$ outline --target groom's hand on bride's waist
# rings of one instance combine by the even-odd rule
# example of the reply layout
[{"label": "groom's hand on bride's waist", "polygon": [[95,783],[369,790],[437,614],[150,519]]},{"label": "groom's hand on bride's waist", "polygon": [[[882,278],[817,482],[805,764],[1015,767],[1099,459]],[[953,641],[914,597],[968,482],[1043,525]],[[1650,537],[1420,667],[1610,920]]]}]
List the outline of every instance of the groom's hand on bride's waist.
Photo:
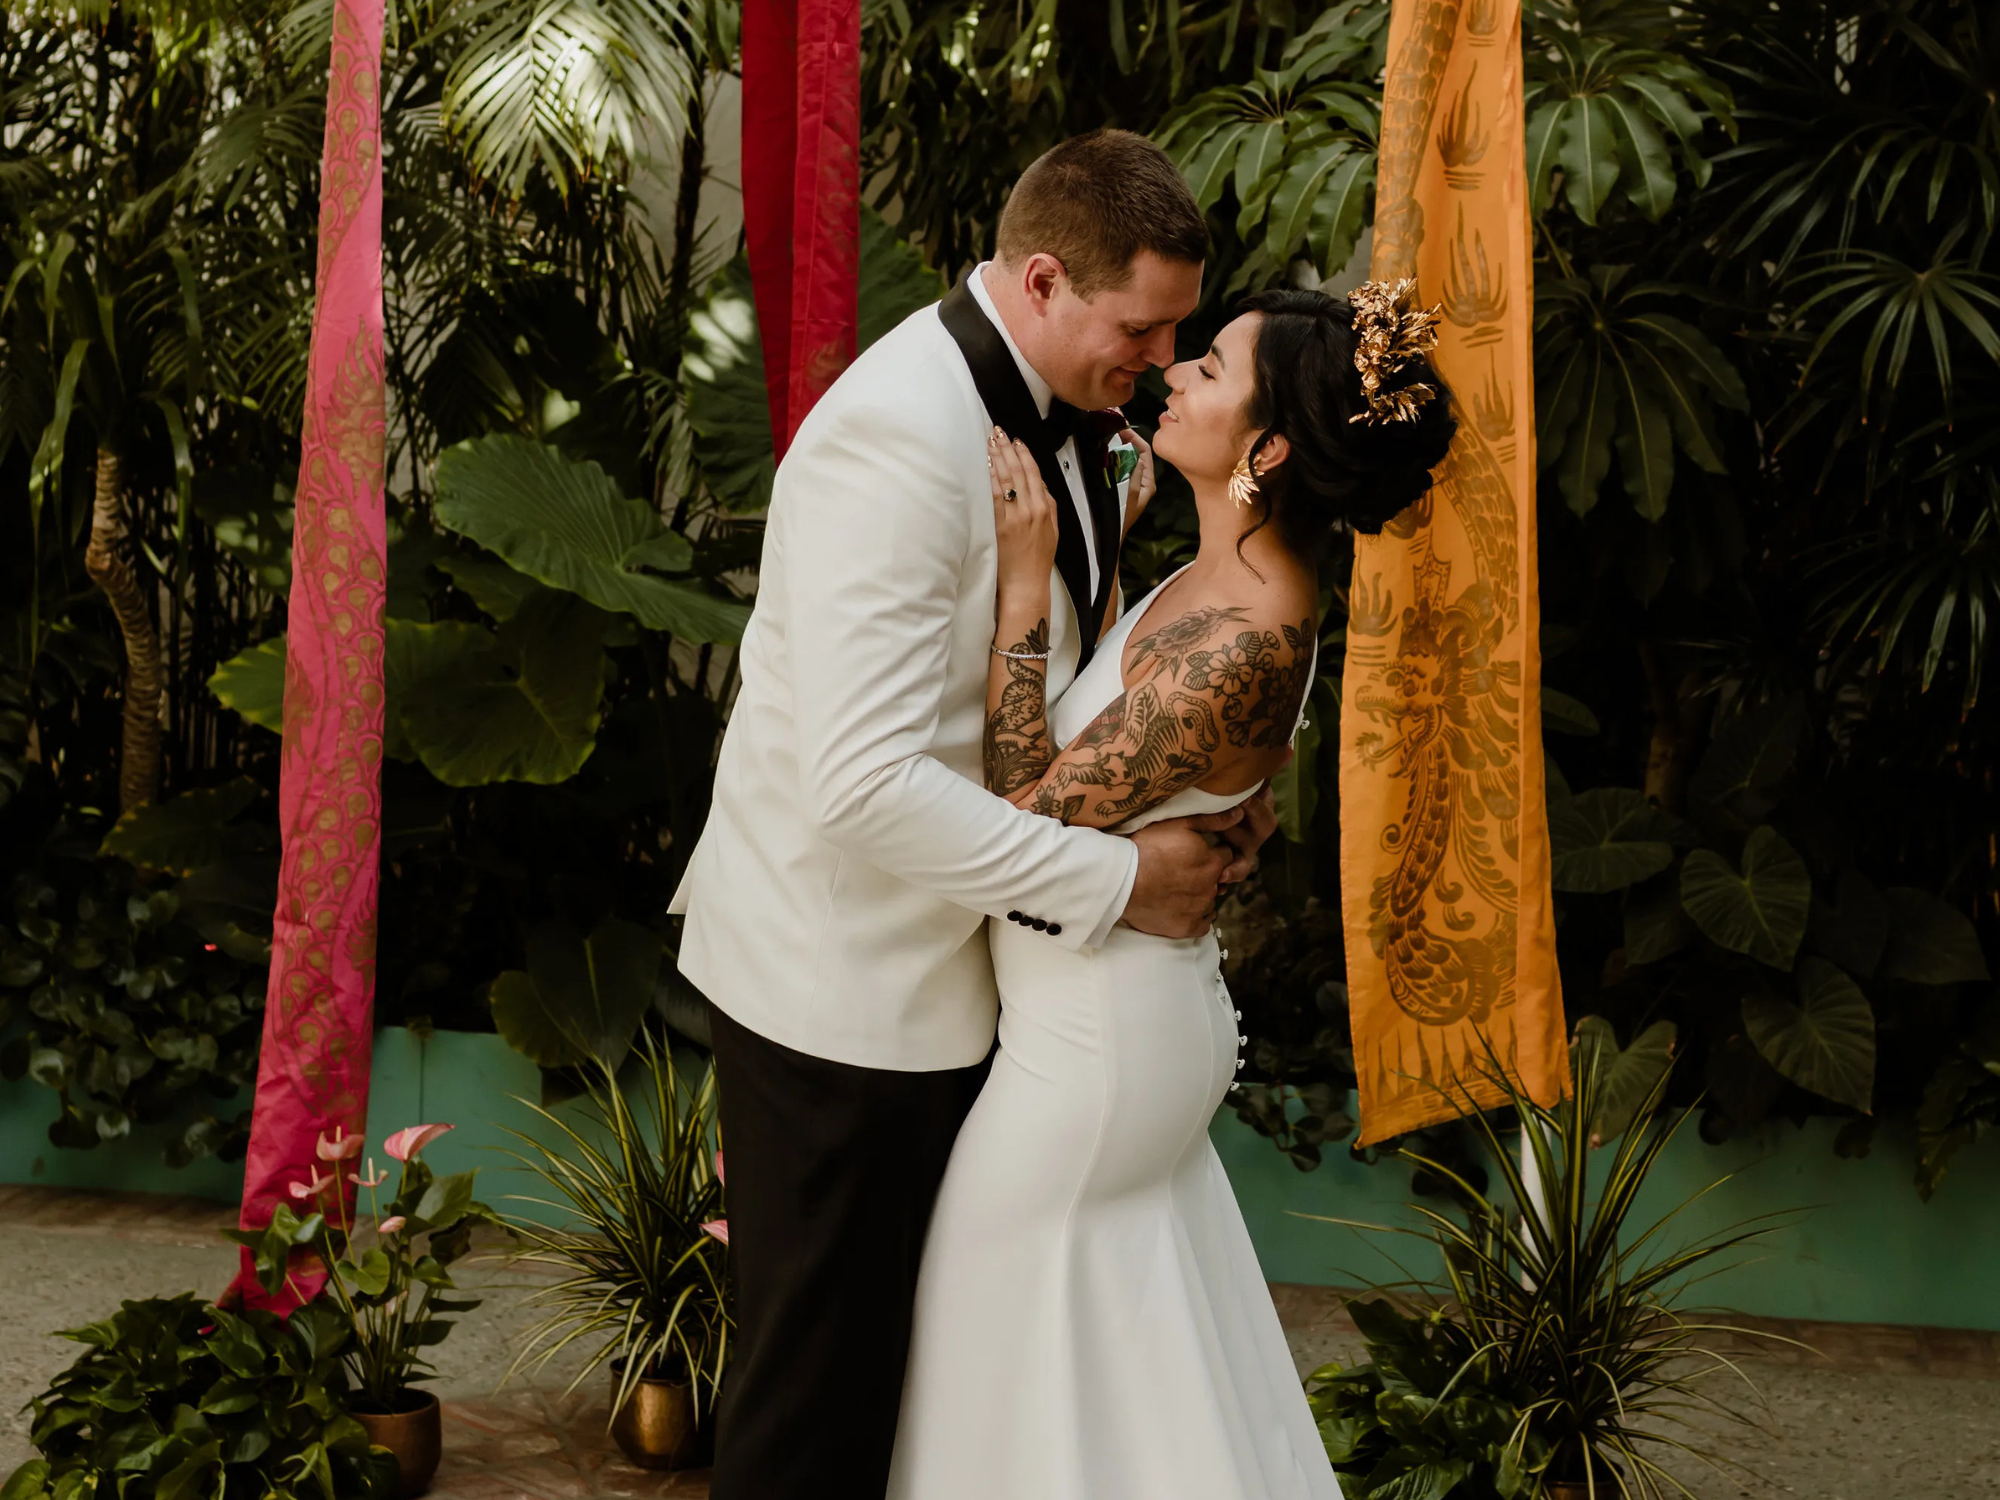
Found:
[{"label": "groom's hand on bride's waist", "polygon": [[1130,835],[1139,855],[1138,871],[1121,919],[1126,926],[1154,935],[1175,938],[1197,937],[1209,931],[1217,894],[1226,871],[1240,858],[1228,840],[1230,832],[1246,820],[1242,808],[1224,812],[1162,821],[1145,827]]},{"label": "groom's hand on bride's waist", "polygon": [[1219,832],[1219,837],[1231,847],[1234,856],[1220,877],[1220,883],[1224,885],[1240,882],[1256,871],[1259,864],[1258,851],[1278,826],[1273,790],[1268,782],[1240,806],[1241,818]]}]

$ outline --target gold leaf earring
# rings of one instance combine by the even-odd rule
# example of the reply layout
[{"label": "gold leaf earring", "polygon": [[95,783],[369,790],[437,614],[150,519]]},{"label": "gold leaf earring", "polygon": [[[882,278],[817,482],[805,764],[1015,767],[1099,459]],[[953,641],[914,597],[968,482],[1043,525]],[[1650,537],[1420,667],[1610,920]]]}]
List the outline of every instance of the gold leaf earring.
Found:
[{"label": "gold leaf earring", "polygon": [[1247,451],[1233,469],[1228,479],[1228,492],[1233,502],[1240,508],[1249,508],[1258,498],[1258,476],[1251,462],[1251,456]]}]

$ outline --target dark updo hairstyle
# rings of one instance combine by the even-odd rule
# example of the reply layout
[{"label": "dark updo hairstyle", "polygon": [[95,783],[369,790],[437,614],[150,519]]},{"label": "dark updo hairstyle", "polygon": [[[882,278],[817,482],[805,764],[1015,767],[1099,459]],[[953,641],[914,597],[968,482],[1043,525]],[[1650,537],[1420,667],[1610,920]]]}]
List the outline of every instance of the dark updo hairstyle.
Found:
[{"label": "dark updo hairstyle", "polygon": [[1432,488],[1432,471],[1441,463],[1457,427],[1451,394],[1428,358],[1413,358],[1384,380],[1385,392],[1424,382],[1437,390],[1413,421],[1350,421],[1367,406],[1355,360],[1354,310],[1346,300],[1315,291],[1276,288],[1246,298],[1239,310],[1263,315],[1254,346],[1254,388],[1246,412],[1256,433],[1251,462],[1274,434],[1285,436],[1290,455],[1257,483],[1257,519],[1245,537],[1271,523],[1290,552],[1315,559],[1335,529],[1374,534]]}]

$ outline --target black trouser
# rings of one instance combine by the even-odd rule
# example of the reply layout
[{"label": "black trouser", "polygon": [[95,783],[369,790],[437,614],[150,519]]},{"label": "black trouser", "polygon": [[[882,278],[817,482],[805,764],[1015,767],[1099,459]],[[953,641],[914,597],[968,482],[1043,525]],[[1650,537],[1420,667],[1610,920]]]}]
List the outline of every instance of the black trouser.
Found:
[{"label": "black trouser", "polygon": [[986,1076],[988,1064],[940,1072],[896,1072],[829,1062],[774,1043],[713,1009],[713,1047],[718,1072],[732,1266],[736,1285],[736,1346],[720,1399],[712,1500],[880,1500],[885,1491],[905,1371],[918,1266],[930,1212],[954,1138]]}]

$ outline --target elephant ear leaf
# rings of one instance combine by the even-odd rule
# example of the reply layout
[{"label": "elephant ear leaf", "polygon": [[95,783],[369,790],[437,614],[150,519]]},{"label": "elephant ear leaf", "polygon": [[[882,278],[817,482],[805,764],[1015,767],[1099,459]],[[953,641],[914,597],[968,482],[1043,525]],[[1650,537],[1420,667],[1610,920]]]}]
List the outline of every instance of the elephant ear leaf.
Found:
[{"label": "elephant ear leaf", "polygon": [[543,1068],[575,1067],[596,1059],[613,1068],[622,1060],[654,996],[664,947],[658,933],[622,919],[608,918],[586,939],[565,923],[548,921],[531,930],[527,939],[527,971],[506,971],[493,982],[491,1000],[496,1027],[512,1047]]},{"label": "elephant ear leaf", "polygon": [[1681,870],[1682,906],[1704,934],[1720,946],[1750,956],[1779,969],[1790,971],[1806,928],[1812,892],[1810,876],[1797,852],[1769,825],[1757,827],[1746,840],[1740,873],[1715,851],[1700,848],[1689,853]]},{"label": "elephant ear leaf", "polygon": [[461,620],[428,625],[391,618],[388,623],[388,705],[407,745],[440,782],[460,788],[510,779],[551,785],[575,775],[592,752],[601,712],[604,615],[573,596],[543,588],[530,597],[496,632]]},{"label": "elephant ear leaf", "polygon": [[106,836],[100,852],[125,859],[138,868],[185,876],[232,851],[228,825],[257,799],[262,789],[249,778],[239,778],[220,787],[190,790],[162,802],[140,806],[123,815]]},{"label": "elephant ear leaf", "polygon": [[1653,1098],[1660,1083],[1672,1067],[1677,1041],[1677,1029],[1672,1021],[1656,1021],[1639,1034],[1628,1048],[1619,1048],[1612,1025],[1602,1017],[1586,1016],[1579,1023],[1572,1051],[1579,1076],[1593,1056],[1597,1072],[1595,1108],[1591,1122],[1591,1146],[1601,1146],[1622,1137]]},{"label": "elephant ear leaf", "polygon": [[466,440],[447,450],[438,460],[435,511],[440,524],[482,545],[526,577],[579,596],[602,609],[632,615],[650,629],[667,631],[693,643],[738,641],[749,612],[745,606],[658,576],[658,570],[684,571],[692,560],[689,544],[669,531],[649,504],[622,496],[616,483],[594,462],[573,460],[549,445],[505,433]]},{"label": "elephant ear leaf", "polygon": [[436,565],[479,609],[497,622],[503,623],[510,619],[530,596],[541,590],[542,585],[495,558],[477,555],[456,555],[440,558]]},{"label": "elephant ear leaf", "polygon": [[282,634],[244,651],[222,664],[208,680],[209,688],[223,705],[234,710],[250,723],[281,733],[287,654],[287,637]]},{"label": "elephant ear leaf", "polygon": [[1697,810],[1711,810],[1740,827],[1755,826],[1771,809],[1774,789],[1790,770],[1805,720],[1803,699],[1795,696],[1773,701],[1732,718],[1720,728],[1689,786],[1690,798]]},{"label": "elephant ear leaf", "polygon": [[1674,854],[1661,813],[1636,788],[1597,788],[1551,804],[1548,811],[1554,887],[1562,891],[1600,893],[1626,888],[1668,868]]},{"label": "elephant ear leaf", "polygon": [[1875,1021],[1868,1000],[1852,979],[1828,961],[1808,956],[1798,966],[1796,1002],[1759,988],[1745,997],[1742,1012],[1751,1041],[1778,1072],[1802,1088],[1865,1113],[1871,1111],[1876,1054]]},{"label": "elephant ear leaf", "polygon": [[1888,935],[1877,972],[1885,977],[1929,984],[1984,981],[1991,976],[1973,924],[1964,914],[1927,892],[1908,887],[1890,887],[1880,894],[1889,911]]}]

